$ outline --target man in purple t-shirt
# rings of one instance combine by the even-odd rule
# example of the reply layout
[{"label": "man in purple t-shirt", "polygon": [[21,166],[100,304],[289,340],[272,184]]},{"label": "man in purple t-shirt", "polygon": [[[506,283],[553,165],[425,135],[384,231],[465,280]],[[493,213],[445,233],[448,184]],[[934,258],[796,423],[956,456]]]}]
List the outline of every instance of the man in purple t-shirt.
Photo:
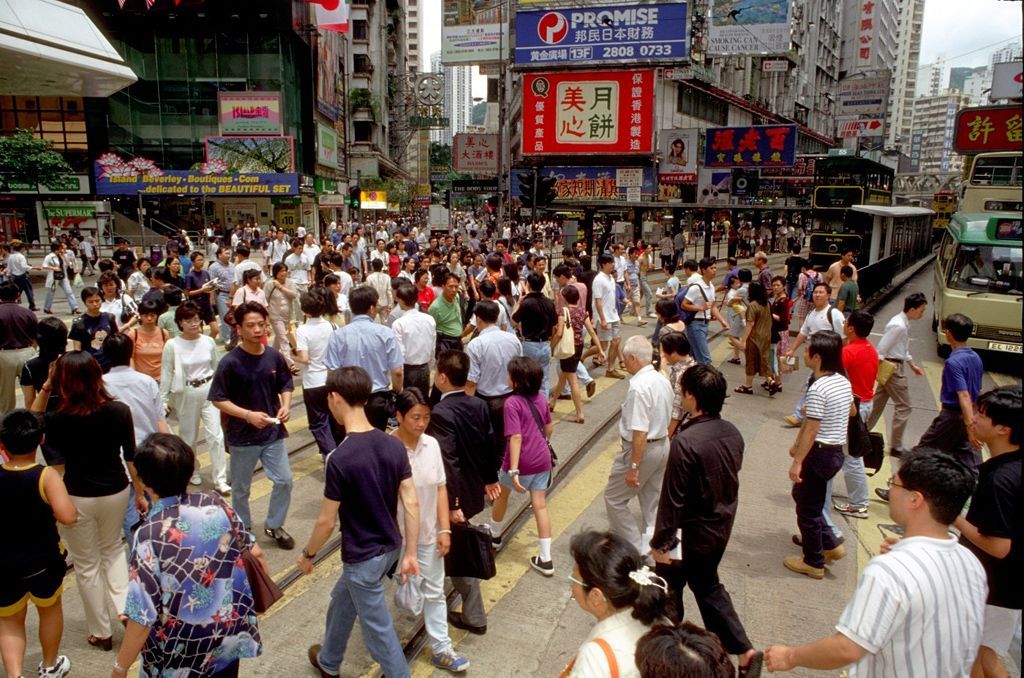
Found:
[{"label": "man in purple t-shirt", "polygon": [[[343,367],[331,371],[327,378],[328,406],[335,419],[344,426],[347,436],[327,457],[324,499],[313,531],[297,562],[298,569],[304,574],[312,573],[317,551],[325,544],[333,531],[336,519],[341,522],[343,571],[331,595],[323,643],[310,646],[308,653],[309,662],[324,676],[336,676],[343,660],[346,645],[357,616],[363,617],[363,640],[369,652],[387,676],[410,676],[409,667],[391,620],[385,594],[384,579],[399,561],[402,540],[396,518],[398,501],[403,503],[406,540],[400,568],[402,583],[411,575],[420,576],[417,558],[419,507],[407,454],[401,441],[373,427],[366,416],[365,405],[371,395],[372,382],[367,372],[360,367]],[[342,510],[342,496],[346,507]]]}]

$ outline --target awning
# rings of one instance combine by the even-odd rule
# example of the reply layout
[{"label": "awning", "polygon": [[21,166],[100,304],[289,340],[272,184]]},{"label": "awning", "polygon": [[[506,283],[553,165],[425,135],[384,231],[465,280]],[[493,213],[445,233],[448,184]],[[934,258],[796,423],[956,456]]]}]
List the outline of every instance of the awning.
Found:
[{"label": "awning", "polygon": [[881,216],[896,217],[904,217],[934,215],[934,211],[926,208],[907,206],[884,206],[859,204],[861,205],[854,205],[849,208],[852,211]]},{"label": "awning", "polygon": [[79,8],[54,0],[0,0],[0,61],[6,65],[0,71],[0,95],[36,95],[106,97],[135,82],[137,77],[85,13]]}]

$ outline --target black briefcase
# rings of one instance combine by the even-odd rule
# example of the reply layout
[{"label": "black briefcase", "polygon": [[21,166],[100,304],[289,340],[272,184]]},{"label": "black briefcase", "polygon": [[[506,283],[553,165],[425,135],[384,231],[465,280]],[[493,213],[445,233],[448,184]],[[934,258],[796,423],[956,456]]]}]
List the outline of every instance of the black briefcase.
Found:
[{"label": "black briefcase", "polygon": [[872,471],[866,475],[874,475],[879,471],[884,461],[884,438],[882,434],[877,432],[872,432],[867,435],[870,441],[870,448],[863,457],[864,466],[866,471]]},{"label": "black briefcase", "polygon": [[445,574],[450,577],[461,577],[488,580],[496,575],[495,552],[490,533],[484,528],[466,523],[452,523],[451,547],[445,559]]}]

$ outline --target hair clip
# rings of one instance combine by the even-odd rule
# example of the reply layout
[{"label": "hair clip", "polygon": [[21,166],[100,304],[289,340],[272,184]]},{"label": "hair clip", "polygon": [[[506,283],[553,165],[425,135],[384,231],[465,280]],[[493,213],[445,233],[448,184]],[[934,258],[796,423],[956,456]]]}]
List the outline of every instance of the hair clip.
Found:
[{"label": "hair clip", "polygon": [[645,565],[640,568],[629,573],[629,578],[641,586],[654,586],[660,589],[666,594],[668,594],[668,585],[665,579],[651,571],[648,566]]}]

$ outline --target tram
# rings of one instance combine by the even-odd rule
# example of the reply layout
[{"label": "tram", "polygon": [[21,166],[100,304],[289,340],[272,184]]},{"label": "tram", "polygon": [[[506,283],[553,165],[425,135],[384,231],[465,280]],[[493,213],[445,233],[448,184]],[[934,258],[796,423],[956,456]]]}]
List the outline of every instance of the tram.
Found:
[{"label": "tram", "polygon": [[957,198],[956,194],[951,191],[941,191],[933,194],[932,205],[932,210],[937,214],[933,223],[934,239],[936,243],[940,240],[951,217],[956,210]]}]

